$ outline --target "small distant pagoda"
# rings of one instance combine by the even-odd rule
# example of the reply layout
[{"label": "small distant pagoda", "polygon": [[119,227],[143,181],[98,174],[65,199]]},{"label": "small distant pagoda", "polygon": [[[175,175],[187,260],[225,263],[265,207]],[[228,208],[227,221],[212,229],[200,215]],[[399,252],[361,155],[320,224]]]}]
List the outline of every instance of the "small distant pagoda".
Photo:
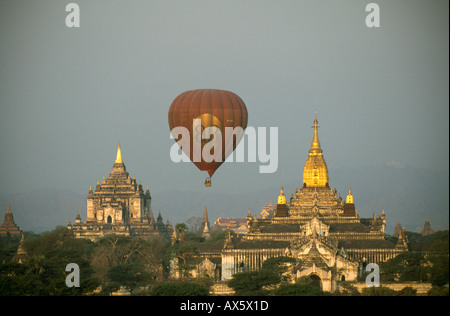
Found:
[{"label": "small distant pagoda", "polygon": [[10,236],[13,237],[19,236],[22,232],[22,230],[16,225],[14,221],[12,212],[11,211],[10,204],[8,204],[8,207],[5,216],[3,224],[0,227],[0,237],[6,237]]},{"label": "small distant pagoda", "polygon": [[395,226],[393,235],[394,237],[398,237],[401,234],[402,228],[399,221],[397,221],[397,225]]},{"label": "small distant pagoda", "polygon": [[204,239],[209,239],[211,236],[210,232],[211,230],[211,226],[208,217],[207,208],[205,205],[204,212],[201,227],[202,237],[206,238]]},{"label": "small distant pagoda", "polygon": [[436,231],[432,230],[431,225],[428,218],[428,215],[424,224],[424,229],[419,233],[423,236],[426,236],[434,233]]},{"label": "small distant pagoda", "polygon": [[29,259],[28,253],[25,247],[24,242],[24,235],[22,234],[21,240],[18,247],[16,254],[13,259],[13,261],[19,263],[19,264],[23,263]]}]

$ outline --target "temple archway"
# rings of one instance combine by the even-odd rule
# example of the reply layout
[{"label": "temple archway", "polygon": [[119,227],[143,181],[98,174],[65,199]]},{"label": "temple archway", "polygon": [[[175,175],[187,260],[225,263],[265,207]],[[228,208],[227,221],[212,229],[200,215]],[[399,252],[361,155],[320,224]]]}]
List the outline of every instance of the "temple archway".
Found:
[{"label": "temple archway", "polygon": [[107,223],[110,224],[112,223],[112,218],[113,217],[109,216],[107,218]]},{"label": "temple archway", "polygon": [[322,280],[319,275],[318,275],[314,273],[309,276],[309,277],[311,281],[311,285],[312,285],[322,290],[323,286],[322,284]]}]

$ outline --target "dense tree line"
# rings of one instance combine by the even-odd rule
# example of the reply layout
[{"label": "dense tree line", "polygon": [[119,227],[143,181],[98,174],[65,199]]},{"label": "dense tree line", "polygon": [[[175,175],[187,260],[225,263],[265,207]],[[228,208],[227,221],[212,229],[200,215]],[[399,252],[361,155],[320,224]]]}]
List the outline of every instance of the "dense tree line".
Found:
[{"label": "dense tree line", "polygon": [[[9,247],[3,248],[0,254],[0,295],[82,295],[87,294],[95,290],[99,286],[99,282],[94,276],[94,271],[89,260],[89,255],[93,248],[93,244],[85,240],[77,239],[73,238],[71,232],[65,228],[59,228],[51,232],[46,233],[40,236],[35,236],[26,242],[26,246],[28,257],[22,264],[14,260],[15,251],[17,247]],[[66,267],[70,263],[75,263],[79,265],[81,278],[80,287],[67,287],[65,282],[67,274]]]},{"label": "dense tree line", "polygon": [[[27,259],[20,263],[15,258],[21,237],[10,237],[0,238],[0,295],[109,295],[120,290],[124,290],[132,295],[160,295],[164,293],[199,295],[208,294],[212,281],[208,280],[191,280],[191,282],[177,282],[167,283],[166,281],[170,259],[179,258],[184,261],[195,253],[195,246],[190,245],[190,242],[223,242],[224,232],[213,233],[213,240],[206,241],[196,232],[190,232],[185,223],[175,225],[183,243],[172,245],[168,242],[157,239],[148,240],[114,235],[108,235],[94,242],[84,239],[75,238],[72,232],[64,227],[57,227],[54,231],[37,234],[30,232],[25,232],[24,245],[27,252]],[[66,279],[71,271],[66,271],[66,266],[70,263],[76,263],[80,269],[80,287],[70,287],[66,286]],[[168,293],[164,288],[165,283],[172,287]]]},{"label": "dense tree line", "polygon": [[423,236],[416,233],[408,232],[408,236],[410,243],[410,251],[400,255],[384,263],[380,263],[381,275],[381,281],[388,282],[398,281],[403,282],[413,281],[430,282],[434,286],[443,286],[449,283],[449,230],[437,232],[431,235]]},{"label": "dense tree line", "polygon": [[[142,287],[156,282],[161,276],[161,258],[167,245],[158,240],[147,240],[113,235],[109,235],[94,243],[88,240],[75,238],[72,232],[64,227],[59,227],[53,231],[44,233],[40,235],[29,234],[25,239],[25,247],[27,251],[27,259],[20,263],[13,259],[17,249],[18,241],[3,242],[3,246],[0,252],[0,295],[107,295],[124,287],[129,293],[134,294]],[[76,263],[80,270],[80,287],[68,287],[65,282],[71,271],[66,271],[66,266],[70,263]]]}]

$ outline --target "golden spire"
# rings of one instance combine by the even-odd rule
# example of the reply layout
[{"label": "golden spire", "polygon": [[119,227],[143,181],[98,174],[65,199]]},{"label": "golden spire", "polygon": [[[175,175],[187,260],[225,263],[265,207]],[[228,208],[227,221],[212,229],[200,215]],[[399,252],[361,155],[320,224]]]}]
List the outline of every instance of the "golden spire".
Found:
[{"label": "golden spire", "polygon": [[353,204],[354,203],[353,198],[351,191],[351,186],[349,186],[349,192],[346,198],[346,204],[351,203]]},{"label": "golden spire", "polygon": [[315,111],[315,115],[314,126],[313,125],[314,130],[314,134],[313,139],[311,145],[311,147],[309,151],[310,155],[321,155],[322,153],[322,149],[321,149],[319,140],[318,135],[318,128],[317,111]]},{"label": "golden spire", "polygon": [[329,187],[329,180],[327,166],[324,159],[318,136],[318,128],[317,111],[315,111],[314,128],[314,134],[309,153],[307,160],[304,167],[303,176],[303,187]]},{"label": "golden spire", "polygon": [[283,188],[284,187],[281,187],[280,194],[278,198],[278,204],[286,204],[286,199],[284,195]]},{"label": "golden spire", "polygon": [[115,163],[123,163],[121,155],[121,151],[120,144],[118,144],[117,155],[116,154],[116,159]]}]

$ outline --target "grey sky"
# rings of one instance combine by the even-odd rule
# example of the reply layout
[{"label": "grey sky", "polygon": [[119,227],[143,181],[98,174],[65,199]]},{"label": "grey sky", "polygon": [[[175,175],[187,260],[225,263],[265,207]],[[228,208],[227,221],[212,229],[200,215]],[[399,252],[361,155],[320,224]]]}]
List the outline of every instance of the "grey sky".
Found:
[{"label": "grey sky", "polygon": [[303,167],[312,138],[314,110],[318,111],[320,141],[329,168],[381,164],[394,160],[410,166],[448,170],[449,158],[449,66],[448,1],[377,1],[381,11],[381,28],[369,29],[365,24],[367,1],[264,1],[260,0],[220,1],[75,1],[81,9],[81,28],[71,30],[65,26],[65,1],[0,1],[0,192],[13,193],[42,187],[68,189],[83,193],[111,171],[119,141],[127,170],[154,193],[169,190],[207,190],[202,186],[206,175],[190,163],[173,164],[168,154],[173,142],[169,137],[167,114],[171,103],[177,95],[187,90],[202,88],[226,89],[237,93],[246,103],[249,114],[249,127],[279,127],[279,168],[275,174],[258,174],[259,163],[225,163],[213,176],[213,192],[247,191],[295,181],[301,183]]}]

